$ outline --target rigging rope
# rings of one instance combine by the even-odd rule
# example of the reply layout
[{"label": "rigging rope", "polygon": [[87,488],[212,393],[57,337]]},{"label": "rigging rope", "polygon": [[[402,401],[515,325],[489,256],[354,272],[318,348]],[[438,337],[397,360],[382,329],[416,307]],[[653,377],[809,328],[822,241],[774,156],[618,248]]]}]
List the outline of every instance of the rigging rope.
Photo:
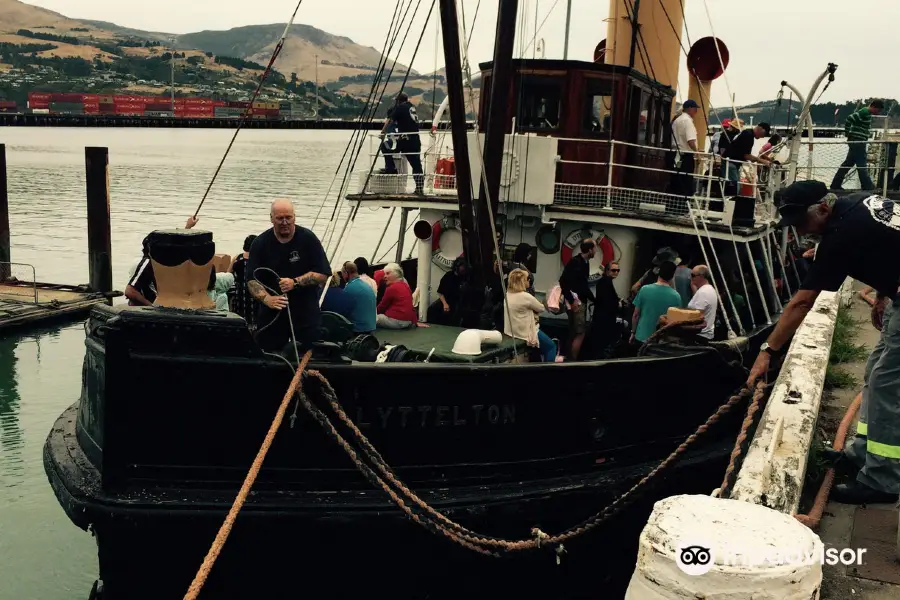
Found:
[{"label": "rigging rope", "polygon": [[[352,222],[354,222],[362,201],[358,200],[355,207],[351,208],[350,214],[338,239],[338,241],[331,259],[334,259],[337,255],[341,245],[345,239],[345,235],[348,225]],[[432,15],[437,0],[432,0],[427,16],[414,49],[410,64],[413,64],[421,46],[428,23]],[[379,145],[374,156],[363,186],[363,191],[367,187],[370,180],[381,151],[381,145]],[[412,67],[410,66],[407,70],[401,85],[400,90],[404,90],[407,82],[411,73]],[[412,24],[411,20],[398,51],[398,59],[404,45]],[[421,0],[418,0],[413,16],[413,21],[418,10]],[[381,97],[383,98],[390,76],[389,75],[382,92]],[[353,165],[355,165],[358,154],[354,159]],[[390,72],[393,73],[393,64]]]},{"label": "rigging rope", "polygon": [[287,36],[301,5],[303,0],[299,0],[289,21],[286,26],[283,34],[276,46],[268,63],[251,98],[248,109],[244,109],[233,136],[227,147],[225,152],[193,216],[195,219],[206,200],[237,137],[253,108],[253,104],[258,97],[264,83],[282,49]]},{"label": "rigging rope", "polygon": [[313,222],[311,229],[314,229],[328,198],[349,150],[354,143],[358,134],[362,131],[363,118],[368,108],[368,105],[380,79],[380,74],[387,59],[387,49],[389,41],[402,5],[402,0],[397,0],[395,6],[394,14],[386,36],[375,75],[366,100],[357,118],[357,122],[360,124],[352,133],[345,148],[325,196]]}]

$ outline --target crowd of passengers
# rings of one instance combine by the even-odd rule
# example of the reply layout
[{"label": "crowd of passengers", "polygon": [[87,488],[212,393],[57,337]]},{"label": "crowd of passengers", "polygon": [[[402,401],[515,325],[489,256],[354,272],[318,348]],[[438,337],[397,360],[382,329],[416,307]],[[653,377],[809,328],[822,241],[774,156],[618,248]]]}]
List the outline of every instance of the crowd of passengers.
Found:
[{"label": "crowd of passengers", "polygon": [[[212,269],[208,289],[210,300],[218,310],[230,311],[244,317],[263,350],[281,351],[292,337],[307,348],[321,336],[321,312],[337,313],[347,319],[355,334],[370,334],[379,329],[396,330],[443,325],[465,328],[496,329],[533,347],[535,360],[550,362],[632,355],[666,319],[670,307],[701,311],[704,322],[683,334],[693,343],[706,344],[718,335],[724,321],[710,268],[689,258],[684,261],[672,247],[660,248],[639,280],[632,284],[628,298],[620,298],[613,283],[621,271],[617,262],[606,263],[601,278],[591,282],[591,262],[598,250],[598,241],[586,238],[566,265],[557,285],[540,301],[535,294],[534,277],[527,264],[534,264],[536,248],[524,242],[516,247],[511,260],[498,261],[488,279],[488,291],[474,287],[466,259],[460,255],[441,279],[434,300],[427,309],[427,324],[418,321],[419,291],[411,288],[400,265],[392,262],[374,271],[363,256],[342,264],[340,270],[332,271],[319,238],[310,230],[296,224],[294,207],[288,200],[276,200],[271,207],[271,229],[247,237],[241,251],[223,267]],[[134,266],[124,293],[132,306],[153,305],[158,295],[146,239],[141,259]],[[551,313],[568,315],[567,330],[554,338],[541,329],[541,316],[549,317]],[[739,281],[731,281],[731,300],[740,312],[760,298],[745,298]],[[808,252],[799,248],[788,256],[802,277],[807,267]],[[192,216],[185,225],[189,230],[199,222]],[[279,318],[287,308],[292,319]],[[565,338],[565,349],[558,341]]]}]

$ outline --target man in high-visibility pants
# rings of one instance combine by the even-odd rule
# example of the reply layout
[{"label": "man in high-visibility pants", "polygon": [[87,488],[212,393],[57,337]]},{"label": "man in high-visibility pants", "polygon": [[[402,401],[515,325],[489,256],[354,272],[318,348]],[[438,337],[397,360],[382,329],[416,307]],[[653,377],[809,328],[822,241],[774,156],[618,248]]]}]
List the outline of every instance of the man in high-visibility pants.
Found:
[{"label": "man in high-visibility pants", "polygon": [[872,311],[872,323],[882,331],[881,340],[870,358],[867,381],[863,394],[859,435],[845,452],[825,452],[826,459],[836,467],[859,467],[855,481],[835,486],[831,499],[850,504],[894,502],[900,493],[900,311],[886,310],[888,301],[896,298],[900,284],[900,262],[896,258],[900,252],[900,204],[869,192],[856,193],[840,198],[828,192],[824,183],[813,181],[796,182],[781,192],[779,211],[782,217],[779,227],[795,226],[799,234],[820,239],[813,264],[798,291],[792,298],[758,356],[748,379],[749,385],[768,371],[770,358],[785,353],[788,342],[814,304],[820,291],[837,291],[848,276],[875,288],[877,295]]}]

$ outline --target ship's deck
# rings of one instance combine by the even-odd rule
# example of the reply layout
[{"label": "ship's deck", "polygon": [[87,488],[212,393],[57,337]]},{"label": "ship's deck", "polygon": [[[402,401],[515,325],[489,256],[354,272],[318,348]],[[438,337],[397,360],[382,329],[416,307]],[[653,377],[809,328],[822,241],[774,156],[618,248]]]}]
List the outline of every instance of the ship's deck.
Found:
[{"label": "ship's deck", "polygon": [[457,338],[466,329],[457,327],[429,324],[429,326],[403,330],[376,329],[374,336],[383,344],[404,345],[417,360],[424,360],[434,348],[434,353],[428,361],[433,362],[475,363],[496,362],[503,362],[513,359],[517,351],[520,355],[527,351],[525,342],[503,335],[503,341],[498,345],[482,344],[482,354],[472,356],[453,354],[452,349]]}]

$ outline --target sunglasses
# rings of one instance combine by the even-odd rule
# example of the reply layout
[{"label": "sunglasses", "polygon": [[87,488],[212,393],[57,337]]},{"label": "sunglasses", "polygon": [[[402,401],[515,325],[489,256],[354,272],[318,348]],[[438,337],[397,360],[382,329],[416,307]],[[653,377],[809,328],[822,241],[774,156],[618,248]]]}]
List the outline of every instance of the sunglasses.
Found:
[{"label": "sunglasses", "polygon": [[610,269],[611,274],[612,273],[616,273],[620,272],[620,269]]}]

